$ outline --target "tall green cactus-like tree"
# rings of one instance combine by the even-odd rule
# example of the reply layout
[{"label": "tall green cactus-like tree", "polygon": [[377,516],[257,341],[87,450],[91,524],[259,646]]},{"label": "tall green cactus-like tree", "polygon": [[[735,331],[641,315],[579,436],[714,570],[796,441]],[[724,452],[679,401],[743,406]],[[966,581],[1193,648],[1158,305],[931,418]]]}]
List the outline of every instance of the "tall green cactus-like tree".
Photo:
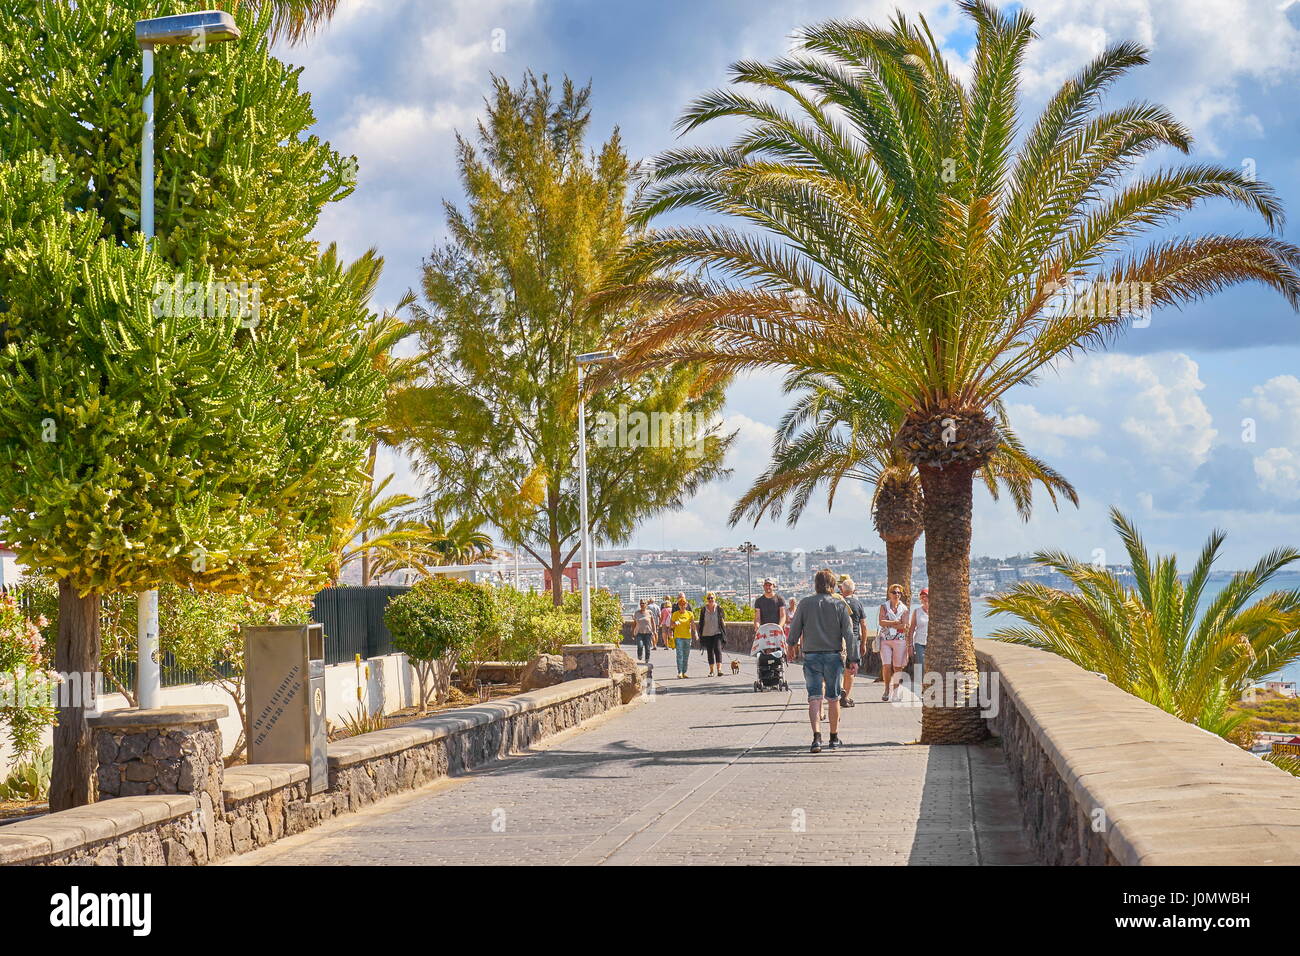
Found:
[{"label": "tall green cactus-like tree", "polygon": [[[311,134],[310,99],[297,86],[297,71],[267,54],[268,14],[237,13],[244,37],[209,49],[168,48],[157,55],[157,241],[146,251],[139,236],[140,55],[133,38],[134,20],[183,11],[180,3],[133,0],[98,6],[57,0],[0,0],[0,141],[6,158],[0,161],[0,387],[8,397],[0,414],[0,533],[28,565],[47,569],[61,580],[57,670],[86,673],[98,671],[98,594],[174,584],[271,600],[312,589],[325,580],[333,540],[362,477],[367,436],[384,407],[373,317],[337,259],[321,256],[310,235],[325,205],[349,193],[352,165]],[[59,810],[89,800],[93,752],[80,707],[60,711],[51,806]],[[255,291],[255,305],[213,294],[232,285]]]},{"label": "tall green cactus-like tree", "polygon": [[[212,45],[159,47],[155,56],[155,250],[177,268],[212,266],[219,278],[261,283],[264,298],[299,296],[318,252],[310,236],[324,207],[351,192],[356,173],[356,158],[340,156],[310,131],[315,122],[309,95],[298,86],[300,70],[268,54],[269,9],[257,16],[241,5],[234,12],[243,34],[239,40]],[[49,155],[46,174],[65,181],[68,205],[100,215],[104,237],[135,243],[140,227],[140,157],[143,122],[142,55],[133,36],[136,20],[190,11],[194,5],[171,0],[115,0],[110,4],[75,4],[68,0],[0,0],[0,146],[12,156],[32,148]]]}]

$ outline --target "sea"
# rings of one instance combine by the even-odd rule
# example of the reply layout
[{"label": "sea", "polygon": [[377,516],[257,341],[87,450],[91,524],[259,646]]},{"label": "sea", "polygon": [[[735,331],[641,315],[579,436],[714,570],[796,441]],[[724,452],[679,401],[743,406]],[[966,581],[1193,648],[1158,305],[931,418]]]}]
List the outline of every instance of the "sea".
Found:
[{"label": "sea", "polygon": [[[972,630],[975,637],[986,637],[996,628],[1019,621],[1010,615],[989,616],[983,598],[974,598],[972,602]],[[1210,604],[1230,579],[1225,576],[1220,578],[1213,578],[1208,582],[1198,609],[1202,610]],[[1300,589],[1300,573],[1276,575],[1270,582],[1270,590],[1291,590]],[[1277,675],[1269,675],[1273,678],[1300,682],[1300,661],[1285,668]]]}]

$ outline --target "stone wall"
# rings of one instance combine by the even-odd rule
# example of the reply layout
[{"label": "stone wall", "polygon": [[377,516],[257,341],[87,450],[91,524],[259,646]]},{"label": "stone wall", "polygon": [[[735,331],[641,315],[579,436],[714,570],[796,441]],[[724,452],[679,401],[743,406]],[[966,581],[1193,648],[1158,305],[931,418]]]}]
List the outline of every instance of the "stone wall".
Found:
[{"label": "stone wall", "polygon": [[1041,862],[1050,865],[1221,865],[1300,864],[1300,780],[1227,742],[1133,696],[1059,656],[1015,645],[976,640],[978,662],[993,692],[989,728],[1001,738],[1009,769],[1017,786],[1027,832]]},{"label": "stone wall", "polygon": [[341,801],[335,812],[353,811],[398,791],[415,788],[442,777],[452,775],[526,748],[535,742],[621,705],[620,692],[614,680],[594,678],[572,681],[492,703],[438,715],[400,727],[342,741],[330,746],[330,793]]},{"label": "stone wall", "polygon": [[[260,847],[286,836],[305,831],[338,814],[354,811],[386,796],[480,766],[621,705],[621,677],[581,679],[463,709],[445,711],[398,727],[337,741],[329,746],[329,790],[311,796],[306,765],[278,764],[233,767],[224,771],[217,802],[207,791],[120,797],[0,827],[0,864],[200,865]],[[169,737],[155,736],[165,760]]]}]

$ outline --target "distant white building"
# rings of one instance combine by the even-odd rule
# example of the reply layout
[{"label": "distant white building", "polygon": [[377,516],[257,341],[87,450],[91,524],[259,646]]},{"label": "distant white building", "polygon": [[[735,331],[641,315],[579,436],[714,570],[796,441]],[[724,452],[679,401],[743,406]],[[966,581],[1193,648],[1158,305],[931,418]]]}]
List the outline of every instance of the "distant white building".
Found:
[{"label": "distant white building", "polygon": [[17,563],[15,553],[11,550],[4,543],[0,543],[0,586],[7,588],[12,588],[18,583],[20,575],[20,568]]},{"label": "distant white building", "polygon": [[1272,680],[1263,682],[1257,685],[1258,689],[1274,693],[1282,697],[1293,698],[1297,697],[1297,684],[1293,681]]}]

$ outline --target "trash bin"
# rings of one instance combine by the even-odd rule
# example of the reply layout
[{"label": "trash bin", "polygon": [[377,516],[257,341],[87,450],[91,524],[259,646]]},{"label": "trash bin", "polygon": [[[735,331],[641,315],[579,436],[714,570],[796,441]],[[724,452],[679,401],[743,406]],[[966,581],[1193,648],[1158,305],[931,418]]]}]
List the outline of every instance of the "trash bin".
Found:
[{"label": "trash bin", "polygon": [[310,770],[310,793],[319,793],[328,788],[328,778],[323,628],[320,624],[242,627],[245,651],[246,697],[245,703],[248,729],[248,760],[249,764],[288,763],[308,764]]}]

